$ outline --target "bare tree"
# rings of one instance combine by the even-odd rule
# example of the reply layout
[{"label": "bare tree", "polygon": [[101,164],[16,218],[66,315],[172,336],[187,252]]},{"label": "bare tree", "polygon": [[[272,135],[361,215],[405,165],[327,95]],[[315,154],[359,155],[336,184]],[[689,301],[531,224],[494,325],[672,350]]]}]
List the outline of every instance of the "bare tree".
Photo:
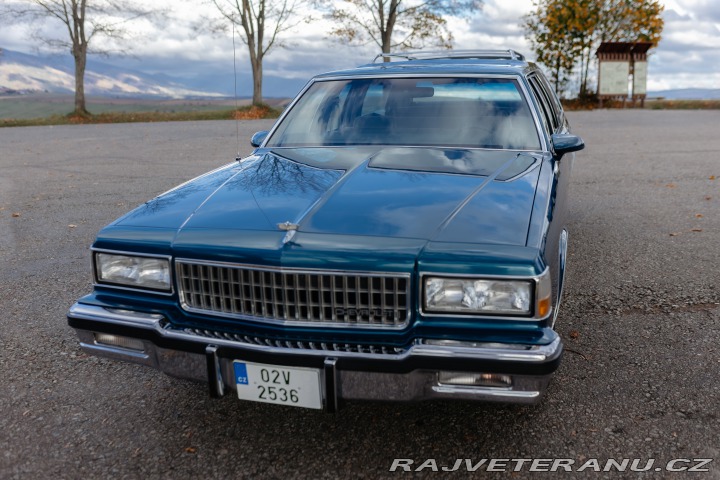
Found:
[{"label": "bare tree", "polygon": [[247,45],[249,53],[253,80],[253,105],[261,105],[263,100],[262,92],[263,76],[263,59],[273,48],[285,46],[280,35],[303,21],[309,21],[310,17],[306,15],[298,15],[300,7],[308,3],[297,0],[211,0],[222,16],[236,26],[242,26],[242,40]]},{"label": "bare tree", "polygon": [[383,53],[389,53],[394,49],[406,50],[423,48],[427,46],[437,46],[443,48],[452,48],[453,34],[448,30],[445,15],[456,16],[477,13],[481,8],[483,0],[324,0],[319,2],[329,9],[329,18],[337,24],[331,31],[330,34],[350,43],[364,43],[373,42],[378,45]]},{"label": "bare tree", "polygon": [[[127,27],[129,22],[138,18],[150,16],[153,10],[143,5],[127,0],[16,0],[2,10],[2,14],[19,22],[35,23],[42,25],[34,32],[33,37],[52,50],[69,50],[74,58],[75,72],[75,98],[73,115],[89,116],[86,106],[84,87],[84,80],[88,54],[97,53],[106,55],[114,52],[108,48],[96,48],[96,39],[103,37],[112,41],[124,40],[129,34]],[[42,26],[46,20],[63,23],[65,33],[60,37],[51,36]]]}]

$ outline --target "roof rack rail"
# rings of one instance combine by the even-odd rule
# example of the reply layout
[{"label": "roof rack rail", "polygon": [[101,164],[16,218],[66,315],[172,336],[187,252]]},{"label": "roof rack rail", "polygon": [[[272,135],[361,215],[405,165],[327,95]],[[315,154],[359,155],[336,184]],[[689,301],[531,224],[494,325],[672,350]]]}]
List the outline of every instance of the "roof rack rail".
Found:
[{"label": "roof rack rail", "polygon": [[511,49],[505,50],[449,50],[427,51],[402,52],[394,53],[383,53],[379,54],[374,58],[373,63],[381,58],[385,61],[390,61],[395,58],[403,59],[408,61],[419,60],[452,59],[492,59],[525,60],[524,56],[516,51]]}]

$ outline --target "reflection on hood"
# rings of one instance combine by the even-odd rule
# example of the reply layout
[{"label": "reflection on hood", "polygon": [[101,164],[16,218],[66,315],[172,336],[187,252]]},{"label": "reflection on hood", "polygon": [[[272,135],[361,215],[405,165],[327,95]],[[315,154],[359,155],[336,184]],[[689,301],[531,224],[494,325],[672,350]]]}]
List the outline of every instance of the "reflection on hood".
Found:
[{"label": "reflection on hood", "polygon": [[298,225],[296,241],[302,241],[302,233],[408,238],[443,241],[524,245],[539,171],[540,157],[526,152],[493,150],[359,147],[339,148],[280,148],[265,152],[192,181],[145,204],[118,221],[117,225],[171,228],[181,231],[278,231],[278,225],[287,222]]}]

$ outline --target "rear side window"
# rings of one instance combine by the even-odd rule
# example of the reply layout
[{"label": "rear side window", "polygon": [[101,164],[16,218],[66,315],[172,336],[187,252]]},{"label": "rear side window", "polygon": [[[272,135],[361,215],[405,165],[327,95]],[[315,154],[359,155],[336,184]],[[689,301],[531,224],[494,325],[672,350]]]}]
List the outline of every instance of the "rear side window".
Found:
[{"label": "rear side window", "polygon": [[473,77],[442,77],[438,78],[372,78],[315,82],[303,95],[278,126],[266,145],[272,147],[357,145],[447,146],[456,147],[533,150],[540,149],[539,135],[527,100],[517,81],[509,78]]},{"label": "rear side window", "polygon": [[542,111],[545,126],[548,133],[551,134],[558,128],[558,120],[551,106],[551,104],[536,77],[533,76],[528,79],[535,97]]},{"label": "rear side window", "polygon": [[564,118],[563,108],[557,94],[552,87],[545,76],[541,72],[537,72],[537,78],[545,91],[550,101],[559,124],[562,124],[563,116]]}]

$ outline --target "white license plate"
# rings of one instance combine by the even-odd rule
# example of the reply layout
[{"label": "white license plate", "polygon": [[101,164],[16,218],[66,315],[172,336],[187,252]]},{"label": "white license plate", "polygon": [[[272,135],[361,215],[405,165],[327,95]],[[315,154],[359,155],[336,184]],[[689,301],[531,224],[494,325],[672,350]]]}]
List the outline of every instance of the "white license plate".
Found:
[{"label": "white license plate", "polygon": [[238,397],[243,400],[295,406],[316,409],[322,409],[320,381],[320,373],[318,369],[295,367],[290,367],[251,363],[235,360],[233,364]]}]

